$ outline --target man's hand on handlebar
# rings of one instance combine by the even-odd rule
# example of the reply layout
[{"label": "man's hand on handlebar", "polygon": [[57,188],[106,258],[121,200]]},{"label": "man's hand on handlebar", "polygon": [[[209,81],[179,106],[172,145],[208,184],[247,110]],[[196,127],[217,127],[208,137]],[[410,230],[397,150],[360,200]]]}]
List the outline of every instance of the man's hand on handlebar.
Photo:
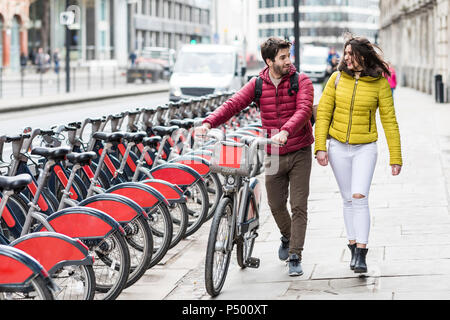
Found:
[{"label": "man's hand on handlebar", "polygon": [[211,127],[209,123],[205,123],[200,126],[195,128],[194,133],[196,137],[205,138],[207,134],[211,128]]},{"label": "man's hand on handlebar", "polygon": [[271,138],[274,142],[281,145],[285,145],[287,141],[289,134],[286,130],[282,130]]}]

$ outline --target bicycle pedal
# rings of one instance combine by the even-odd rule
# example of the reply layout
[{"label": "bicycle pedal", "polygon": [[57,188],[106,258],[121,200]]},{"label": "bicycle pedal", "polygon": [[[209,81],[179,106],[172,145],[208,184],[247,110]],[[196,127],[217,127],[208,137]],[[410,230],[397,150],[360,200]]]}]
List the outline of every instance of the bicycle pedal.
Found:
[{"label": "bicycle pedal", "polygon": [[259,268],[260,264],[260,260],[259,258],[249,257],[246,261],[245,265],[250,268]]}]

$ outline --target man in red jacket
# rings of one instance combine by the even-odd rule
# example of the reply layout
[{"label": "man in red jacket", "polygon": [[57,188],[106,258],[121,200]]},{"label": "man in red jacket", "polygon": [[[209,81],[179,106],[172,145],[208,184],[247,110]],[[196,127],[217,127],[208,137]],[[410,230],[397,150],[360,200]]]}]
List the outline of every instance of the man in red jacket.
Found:
[{"label": "man in red jacket", "polygon": [[[290,276],[302,275],[301,261],[307,223],[307,201],[309,194],[309,183],[312,158],[311,145],[314,141],[310,120],[312,113],[314,90],[311,80],[304,74],[298,75],[299,89],[297,93],[289,94],[290,84],[290,76],[297,71],[291,62],[289,53],[291,42],[276,38],[270,38],[261,45],[261,55],[267,65],[258,75],[263,79],[262,94],[259,101],[261,120],[264,131],[272,140],[283,145],[280,147],[268,146],[265,162],[265,182],[269,206],[282,236],[278,254],[281,260],[288,260]],[[249,105],[255,97],[255,84],[256,78],[254,78],[204,120],[202,125],[196,129],[196,135],[205,135],[208,130],[224,123]],[[289,195],[292,214],[292,218],[286,208]]]}]

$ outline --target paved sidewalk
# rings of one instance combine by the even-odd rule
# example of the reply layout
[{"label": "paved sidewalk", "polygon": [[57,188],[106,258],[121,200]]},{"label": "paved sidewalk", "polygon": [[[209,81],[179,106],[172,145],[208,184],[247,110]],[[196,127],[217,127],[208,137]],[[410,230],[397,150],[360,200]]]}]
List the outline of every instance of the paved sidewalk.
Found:
[{"label": "paved sidewalk", "polygon": [[[314,161],[311,178],[308,226],[303,261],[304,276],[288,277],[286,264],[278,260],[277,253],[280,235],[268,208],[264,192],[262,196],[261,221],[262,225],[255,246],[255,256],[261,259],[260,269],[240,269],[233,257],[222,293],[217,299],[254,299],[258,300],[295,299],[450,299],[450,213],[449,209],[450,185],[450,104],[434,104],[433,97],[407,88],[399,88],[395,93],[396,110],[401,133],[404,162],[402,173],[396,177],[391,176],[386,142],[381,124],[377,121],[379,136],[379,156],[370,195],[371,219],[368,260],[369,269],[366,277],[359,277],[348,268],[350,255],[347,247],[339,192],[330,167],[321,167]],[[127,300],[163,299],[174,300],[183,299],[206,300],[210,299],[204,288],[204,259],[210,222],[207,222],[197,233],[181,242],[167,254],[161,263],[148,271],[141,280],[123,292],[118,299]]]}]

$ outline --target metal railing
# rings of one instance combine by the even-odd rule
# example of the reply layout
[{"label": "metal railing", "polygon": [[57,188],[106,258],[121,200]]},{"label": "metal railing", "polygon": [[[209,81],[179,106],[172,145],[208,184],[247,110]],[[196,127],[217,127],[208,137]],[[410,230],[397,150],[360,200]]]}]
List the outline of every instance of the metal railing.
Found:
[{"label": "metal railing", "polygon": [[[20,71],[5,70],[0,66],[0,99],[31,97],[37,97],[47,95],[54,95],[66,93],[66,72],[64,66],[60,66],[58,72],[56,72],[54,66],[47,66],[39,67],[35,65],[28,65],[30,66],[22,67]],[[102,89],[111,89],[144,83],[154,82],[167,81],[167,77],[155,77],[146,81],[139,79],[132,81],[127,80],[127,68],[115,66],[71,66],[70,71],[70,92],[83,92]]]}]

